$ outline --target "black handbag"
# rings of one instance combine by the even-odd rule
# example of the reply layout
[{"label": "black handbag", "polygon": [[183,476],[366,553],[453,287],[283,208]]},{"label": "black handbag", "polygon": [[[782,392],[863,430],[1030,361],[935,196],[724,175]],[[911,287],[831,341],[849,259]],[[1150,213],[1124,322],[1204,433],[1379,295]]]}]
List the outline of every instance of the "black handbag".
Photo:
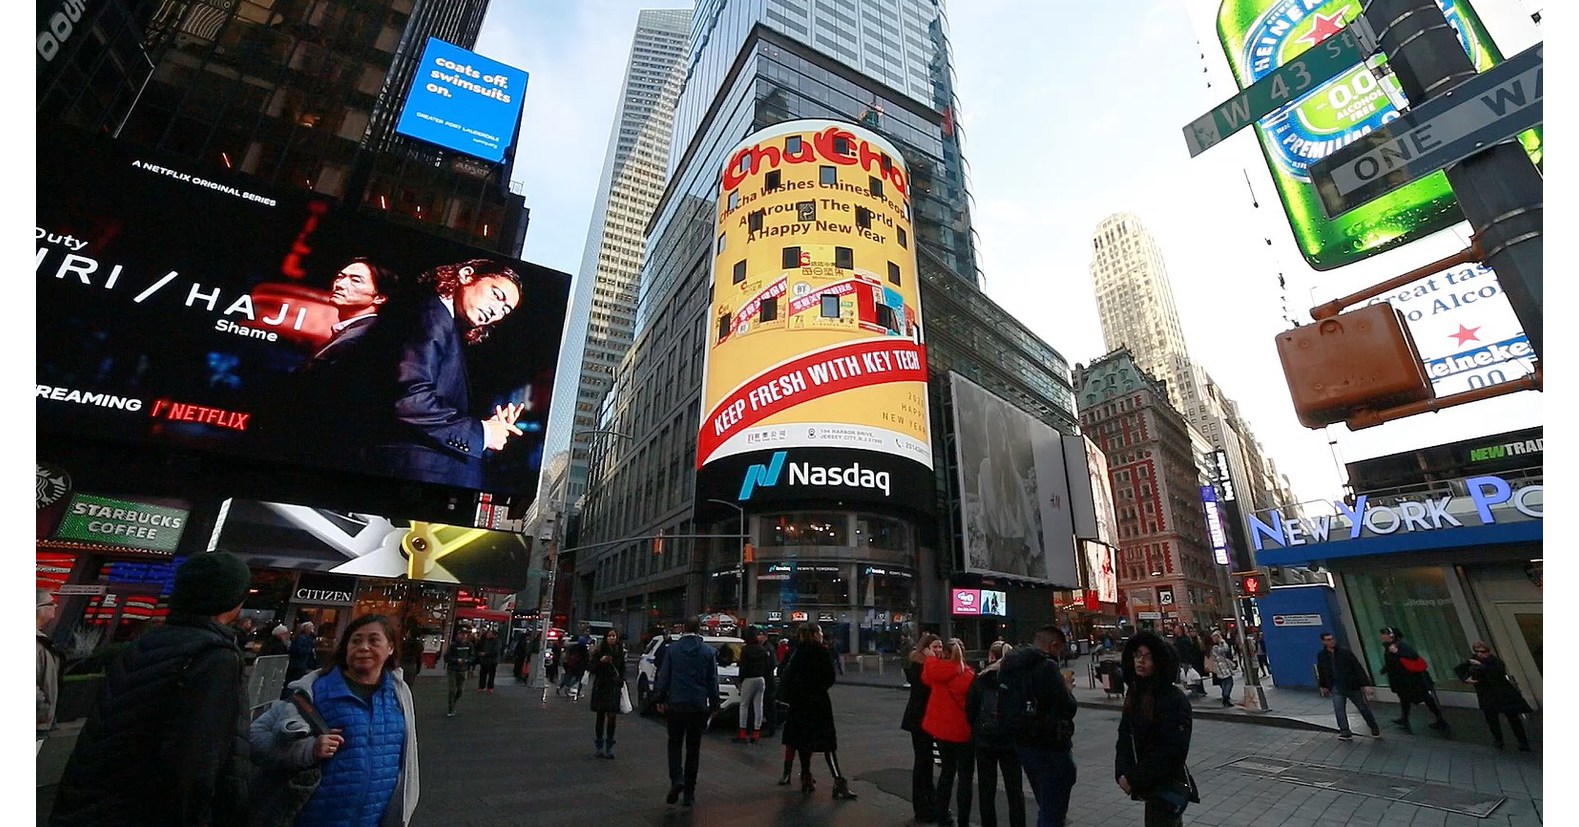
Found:
[{"label": "black handbag", "polygon": [[[1190,803],[1200,803],[1199,790],[1187,765],[1181,765],[1179,777],[1167,781],[1157,786],[1148,797],[1165,810],[1168,815],[1181,817]],[[1138,753],[1132,732],[1131,737],[1132,760],[1139,765]]]}]

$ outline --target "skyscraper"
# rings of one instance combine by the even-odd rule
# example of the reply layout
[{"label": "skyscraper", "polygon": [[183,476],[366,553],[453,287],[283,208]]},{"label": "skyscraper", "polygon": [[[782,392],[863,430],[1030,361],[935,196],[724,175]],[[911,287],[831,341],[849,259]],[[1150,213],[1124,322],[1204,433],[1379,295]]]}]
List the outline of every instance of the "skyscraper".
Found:
[{"label": "skyscraper", "polygon": [[[429,37],[469,49],[476,41],[489,0],[405,0],[389,3],[325,0],[309,3],[158,2],[87,3],[69,38],[40,54],[36,109],[42,122],[57,121],[181,158],[188,158],[243,173],[268,186],[309,190],[394,222],[491,250],[519,254],[528,224],[523,197],[508,190],[515,140],[502,163],[491,163],[393,132]],[[49,6],[40,4],[41,25]]]},{"label": "skyscraper", "polygon": [[[906,624],[941,621],[959,535],[941,515],[958,506],[948,487],[950,440],[932,441],[938,500],[855,504],[830,494],[788,507],[697,498],[697,456],[703,365],[712,344],[710,296],[720,174],[737,142],[760,129],[796,119],[830,119],[858,124],[898,149],[908,172],[912,236],[917,262],[930,387],[947,386],[949,370],[958,371],[1058,430],[1073,431],[1075,415],[1067,361],[979,291],[942,0],[909,0],[859,5],[853,0],[703,0],[693,18],[683,87],[677,103],[668,182],[650,225],[632,348],[615,370],[613,389],[598,412],[596,428],[624,435],[592,441],[578,545],[598,547],[576,558],[576,612],[613,621],[630,632],[731,606],[750,622],[783,623],[801,614],[831,618],[823,628],[852,650],[902,636]],[[1009,594],[1026,607],[1016,622],[1051,622],[1050,595]],[[818,593],[788,613],[795,587]],[[938,391],[929,396],[931,422],[943,422]],[[743,533],[758,550],[747,562]],[[818,566],[795,562],[815,555]]]},{"label": "skyscraper", "polygon": [[[667,162],[673,129],[674,109],[683,75],[692,11],[683,9],[640,10],[579,273],[576,281],[560,356],[564,368],[557,374],[554,398],[559,401],[550,419],[548,455],[569,449],[573,451],[564,483],[564,508],[570,511],[585,488],[585,433],[595,429],[599,405],[613,383],[613,372],[631,345],[635,322],[635,307],[647,225],[667,183]],[[544,495],[556,500],[561,492],[551,490]]]},{"label": "skyscraper", "polygon": [[1204,412],[1200,410],[1200,393],[1187,351],[1171,287],[1160,247],[1134,214],[1117,213],[1100,222],[1092,238],[1092,259],[1090,268],[1106,350],[1110,352],[1126,347],[1144,372],[1166,383],[1169,401],[1195,425]]}]

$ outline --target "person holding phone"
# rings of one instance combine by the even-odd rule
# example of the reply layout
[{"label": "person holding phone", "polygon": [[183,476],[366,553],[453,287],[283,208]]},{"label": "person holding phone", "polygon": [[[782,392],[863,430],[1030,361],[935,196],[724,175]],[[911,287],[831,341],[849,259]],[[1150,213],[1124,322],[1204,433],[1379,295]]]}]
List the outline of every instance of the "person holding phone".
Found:
[{"label": "person holding phone", "polygon": [[294,824],[300,827],[334,824],[406,825],[418,802],[418,750],[413,699],[399,664],[394,624],[383,615],[362,615],[349,623],[329,663],[291,684],[291,700],[275,701],[251,726],[249,733],[253,759],[269,782],[254,792],[253,808],[266,824]]}]

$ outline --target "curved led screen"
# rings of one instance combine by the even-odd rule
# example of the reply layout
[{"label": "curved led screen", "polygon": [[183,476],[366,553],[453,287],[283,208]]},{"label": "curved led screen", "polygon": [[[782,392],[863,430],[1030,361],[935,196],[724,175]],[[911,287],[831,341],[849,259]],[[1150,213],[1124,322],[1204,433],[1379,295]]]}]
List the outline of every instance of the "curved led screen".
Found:
[{"label": "curved led screen", "polygon": [[734,147],[721,177],[714,248],[712,299],[697,459],[699,499],[727,498],[738,502],[805,499],[856,500],[930,511],[932,456],[908,172],[899,150],[876,134],[851,124],[825,120],[795,120],[758,131]]}]

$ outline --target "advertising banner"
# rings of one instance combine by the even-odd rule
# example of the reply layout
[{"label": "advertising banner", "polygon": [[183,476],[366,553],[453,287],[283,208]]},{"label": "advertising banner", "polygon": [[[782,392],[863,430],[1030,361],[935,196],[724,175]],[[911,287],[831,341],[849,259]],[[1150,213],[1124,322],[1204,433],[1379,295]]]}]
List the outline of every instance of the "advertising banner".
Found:
[{"label": "advertising banner", "polygon": [[967,589],[957,588],[951,590],[952,615],[981,615],[981,592],[977,589]]},{"label": "advertising banner", "polygon": [[340,208],[305,193],[268,193],[244,176],[158,158],[86,133],[40,128],[37,144],[38,168],[49,171],[38,189],[36,220],[36,405],[39,431],[145,443],[505,494],[534,495],[567,296],[569,276]]},{"label": "advertising banner", "polygon": [[1091,581],[1089,588],[1095,591],[1098,600],[1103,603],[1115,603],[1118,598],[1118,585],[1113,555],[1114,549],[1104,544],[1087,540],[1081,540]]},{"label": "advertising banner", "polygon": [[1229,557],[1227,534],[1225,530],[1222,512],[1217,498],[1215,485],[1200,486],[1201,496],[1209,538],[1213,549],[1215,564],[1227,567],[1230,563]]},{"label": "advertising banner", "polygon": [[1075,537],[1083,540],[1090,539],[1112,546],[1117,546],[1116,521],[1110,479],[1105,456],[1093,441],[1083,435],[1062,435],[1062,445],[1068,479]]},{"label": "advertising banner", "polygon": [[522,108],[528,73],[438,39],[428,38],[396,127],[396,132],[495,163],[502,161],[514,137]]},{"label": "advertising banner", "polygon": [[[1396,118],[1406,101],[1395,77],[1358,65],[1311,89],[1261,120],[1254,128],[1303,257],[1315,270],[1335,269],[1443,230],[1463,220],[1444,173],[1434,173],[1332,220],[1325,217],[1307,168],[1340,147]],[[1247,88],[1359,17],[1362,4],[1348,0],[1191,0],[1188,7],[1204,42],[1216,41],[1239,88]],[[1471,3],[1463,0],[1436,0],[1479,73],[1504,59]],[[1544,155],[1540,129],[1524,133],[1519,139],[1538,166]],[[1375,66],[1385,66],[1385,56],[1373,58]]]},{"label": "advertising banner", "polygon": [[951,373],[963,540],[965,548],[964,570],[1047,582],[1068,588],[1080,585],[1073,542],[1074,530],[1060,433],[958,374]]},{"label": "advertising banner", "polygon": [[[378,515],[344,512],[292,504],[236,499],[228,501],[217,535],[217,546],[241,555],[253,568],[284,568],[320,572],[519,589],[526,585],[531,559],[525,535],[418,521],[397,520]],[[347,590],[331,581],[304,580],[315,594],[306,599],[329,600],[331,593]]]},{"label": "advertising banner", "polygon": [[[711,489],[735,499],[833,497],[930,509],[929,497],[901,501],[897,490],[930,491],[931,444],[908,175],[900,152],[877,135],[853,125],[822,119],[782,123],[748,136],[731,152],[720,182],[713,267],[712,308],[697,456],[699,500]],[[832,451],[840,459],[812,470],[803,459],[804,451]],[[757,482],[776,475],[774,468],[788,470],[789,479],[759,492]],[[739,467],[714,472],[709,466],[732,457],[745,462],[744,477]]]}]

